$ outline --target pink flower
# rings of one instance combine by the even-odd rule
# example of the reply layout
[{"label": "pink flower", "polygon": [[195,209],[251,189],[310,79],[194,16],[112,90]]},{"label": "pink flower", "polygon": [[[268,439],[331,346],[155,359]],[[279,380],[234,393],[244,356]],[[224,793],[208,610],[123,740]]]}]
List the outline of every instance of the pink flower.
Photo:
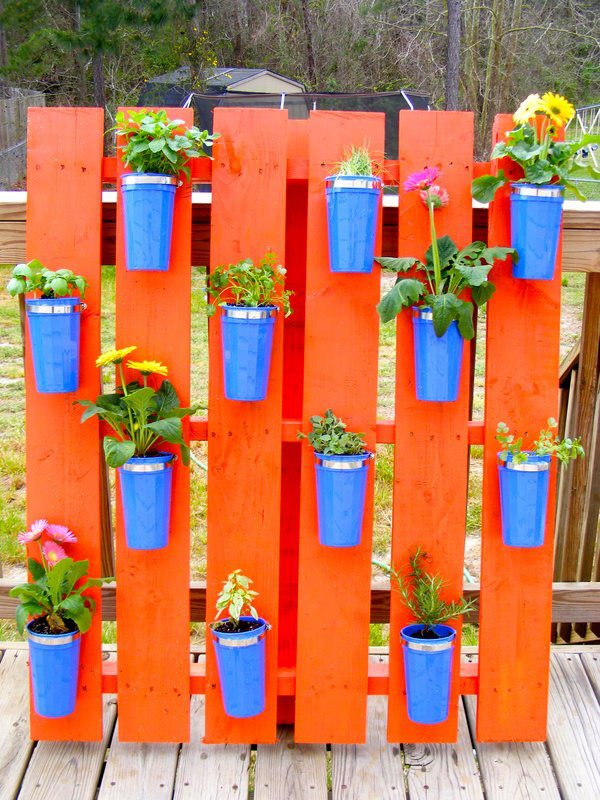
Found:
[{"label": "pink flower", "polygon": [[44,542],[44,544],[42,549],[49,568],[55,566],[58,562],[66,557],[66,553],[62,547],[56,543],[51,541]]},{"label": "pink flower", "polygon": [[432,186],[441,173],[438,167],[427,167],[422,170],[411,174],[403,184],[404,190],[408,192],[416,190],[425,190]]},{"label": "pink flower", "polygon": [[22,544],[28,544],[38,540],[46,529],[48,525],[47,521],[44,519],[39,519],[31,524],[29,531],[18,534],[18,541]]},{"label": "pink flower", "polygon": [[425,190],[421,190],[419,193],[421,199],[427,207],[431,201],[433,208],[438,208],[447,206],[449,202],[449,195],[446,189],[438,185],[434,184]]},{"label": "pink flower", "polygon": [[52,524],[48,525],[46,530],[48,535],[54,542],[71,543],[77,542],[77,539],[71,531],[67,527],[62,525]]}]

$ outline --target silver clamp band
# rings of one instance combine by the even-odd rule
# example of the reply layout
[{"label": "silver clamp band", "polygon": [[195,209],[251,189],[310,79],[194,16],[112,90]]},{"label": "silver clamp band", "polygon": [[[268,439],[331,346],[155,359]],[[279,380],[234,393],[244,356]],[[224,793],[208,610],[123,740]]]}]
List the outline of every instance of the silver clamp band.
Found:
[{"label": "silver clamp band", "polygon": [[550,462],[545,461],[537,462],[530,462],[528,461],[519,463],[515,463],[512,461],[507,461],[505,464],[506,468],[513,471],[526,472],[542,472],[550,469]]},{"label": "silver clamp band", "polygon": [[350,176],[335,175],[326,177],[326,188],[344,188],[373,189],[380,190],[382,183],[381,178],[374,176]]},{"label": "silver clamp band", "polygon": [[433,640],[426,642],[416,642],[404,640],[406,647],[412,650],[426,652],[440,652],[452,648],[455,639],[449,640],[451,641],[437,642]]},{"label": "silver clamp band", "polygon": [[140,185],[144,184],[149,185],[178,185],[178,180],[175,176],[141,173],[128,173],[121,176],[121,186],[134,185]]},{"label": "silver clamp band", "polygon": [[173,466],[173,460],[166,462],[142,464],[144,463],[132,463],[126,462],[119,468],[128,472],[143,473],[150,473],[163,471],[168,468]]},{"label": "silver clamp band", "polygon": [[248,308],[222,305],[223,316],[231,318],[244,319],[263,319],[275,317],[279,309],[274,306],[270,306],[262,308]]},{"label": "silver clamp band", "polygon": [[68,635],[64,634],[55,635],[51,634],[38,634],[31,632],[28,628],[27,635],[29,641],[46,646],[58,646],[71,643],[81,637],[80,631],[76,631],[72,632]]},{"label": "silver clamp band", "polygon": [[59,315],[79,313],[87,308],[86,303],[81,303],[73,305],[60,305],[54,304],[50,301],[47,303],[37,305],[31,305],[26,300],[27,310],[29,314]]},{"label": "silver clamp band", "polygon": [[511,189],[513,194],[522,196],[545,197],[562,197],[564,192],[564,187],[559,185],[543,185],[537,186],[516,184],[512,184]]},{"label": "silver clamp band", "polygon": [[265,637],[266,633],[271,630],[272,626],[268,623],[265,624],[265,629],[260,633],[252,637],[240,639],[234,636],[231,638],[219,638],[218,633],[214,629],[214,625],[220,624],[218,623],[211,623],[210,627],[217,639],[220,646],[232,648],[241,648],[250,646],[256,644]]},{"label": "silver clamp band", "polygon": [[366,464],[366,462],[374,458],[374,453],[366,453],[363,455],[357,455],[356,459],[346,461],[330,460],[325,458],[320,454],[315,453],[315,458],[316,464],[326,469],[339,470],[353,470],[361,468]]}]

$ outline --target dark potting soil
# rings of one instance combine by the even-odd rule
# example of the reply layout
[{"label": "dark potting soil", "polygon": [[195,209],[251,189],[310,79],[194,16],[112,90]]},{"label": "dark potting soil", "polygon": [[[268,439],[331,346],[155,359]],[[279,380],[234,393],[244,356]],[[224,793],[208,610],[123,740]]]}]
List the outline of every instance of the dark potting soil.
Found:
[{"label": "dark potting soil", "polygon": [[[34,619],[29,628],[32,633],[47,635],[57,635],[51,631],[46,621],[46,616]],[[63,621],[67,629],[67,632],[72,633],[78,631],[78,628],[74,621],[69,619],[64,619]]]},{"label": "dark potting soil", "polygon": [[228,618],[214,627],[215,630],[222,633],[241,633],[250,631],[261,627],[262,623],[255,620],[247,621],[249,620],[240,620],[239,624],[236,627]]},{"label": "dark potting soil", "polygon": [[423,629],[423,630],[417,632],[413,634],[411,634],[411,638],[422,639],[434,640],[442,638],[433,630],[427,630]]}]

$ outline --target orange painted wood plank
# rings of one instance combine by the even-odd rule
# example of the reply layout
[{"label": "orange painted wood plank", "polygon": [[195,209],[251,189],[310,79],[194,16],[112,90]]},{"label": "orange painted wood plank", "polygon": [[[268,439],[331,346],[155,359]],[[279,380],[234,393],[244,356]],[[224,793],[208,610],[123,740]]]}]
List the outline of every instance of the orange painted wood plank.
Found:
[{"label": "orange painted wood plank", "polygon": [[[509,548],[502,544],[495,430],[498,422],[503,420],[516,433],[530,432],[525,443],[531,444],[550,416],[558,416],[557,379],[559,368],[561,269],[559,254],[554,281],[513,280],[511,264],[499,262],[491,273],[497,290],[488,308],[487,325],[485,427],[480,618],[480,683],[477,720],[478,741],[543,741],[546,737],[550,647],[555,489],[555,468],[551,474],[545,542],[544,547],[532,549]],[[505,187],[489,207],[489,243],[495,245],[510,245],[509,188]],[[498,115],[493,132],[494,142],[504,139],[504,133],[514,127],[510,115]],[[519,177],[511,161],[505,158],[505,163],[495,163],[495,168],[503,168],[508,175]]]},{"label": "orange painted wood plank", "polygon": [[[465,341],[459,397],[455,403],[419,402],[415,392],[413,335],[410,310],[404,310],[397,319],[396,414],[395,464],[392,541],[392,558],[396,570],[406,571],[410,552],[420,545],[432,556],[428,571],[441,573],[447,583],[444,593],[447,600],[461,596],[463,585],[464,542],[466,521],[469,397],[469,344]],[[466,112],[416,112],[399,112],[399,152],[401,183],[411,173],[426,166],[438,166],[442,172],[439,183],[449,191],[449,206],[436,212],[437,236],[449,234],[460,248],[472,241],[470,189],[473,158],[473,115]],[[456,646],[449,718],[439,725],[420,725],[411,722],[407,717],[402,649],[400,641],[400,629],[413,621],[394,590],[391,599],[390,661],[390,692],[388,712],[388,737],[390,741],[431,742],[455,742],[457,734],[457,703],[460,669],[460,647]],[[400,188],[398,255],[423,257],[430,243],[427,211],[416,192],[406,193]],[[458,644],[461,637],[460,620],[455,622]]]},{"label": "orange painted wood plank", "polygon": [[[83,429],[80,423],[81,409],[73,404],[76,399],[94,399],[99,389],[99,377],[94,362],[100,348],[100,323],[101,171],[103,136],[102,110],[87,108],[33,108],[29,110],[28,145],[27,259],[38,258],[49,269],[68,268],[85,276],[89,283],[81,322],[80,387],[76,393],[48,395],[36,392],[28,337],[26,351],[26,440],[27,516],[28,524],[39,518],[69,526],[78,536],[78,544],[68,546],[69,554],[78,559],[90,559],[90,576],[99,576],[101,566],[100,531],[100,458],[97,421],[90,421]],[[99,740],[102,734],[101,661],[101,611],[99,590],[89,592],[99,603],[91,628],[82,638],[80,675],[76,710],[69,718],[54,720],[40,718],[31,708],[31,735],[33,739],[68,740]],[[30,548],[30,555],[39,557],[34,548]]]},{"label": "orange painted wood plank", "polygon": [[[237,568],[252,578],[260,595],[256,604],[260,614],[274,626],[267,636],[267,706],[262,715],[238,721],[224,714],[213,648],[207,645],[206,742],[274,742],[276,738],[280,519],[283,317],[277,316],[267,399],[256,403],[225,400],[223,386],[220,318],[216,315],[209,323],[209,389],[207,597],[207,617],[212,621],[217,595],[227,574]],[[214,128],[223,135],[216,145],[213,167],[213,211],[211,221],[211,266],[234,262],[247,257],[258,261],[270,248],[285,265],[286,228],[285,223],[286,193],[287,111],[263,109],[215,109]]]},{"label": "orange painted wood plank", "polygon": [[[379,297],[380,268],[374,267],[371,275],[331,273],[328,260],[327,217],[324,180],[351,145],[362,146],[366,141],[374,153],[383,152],[384,118],[381,114],[319,111],[310,114],[305,346],[304,370],[303,431],[309,432],[309,417],[330,408],[348,424],[349,430],[366,432],[367,449],[374,450],[377,395],[378,318],[375,307]],[[299,568],[297,683],[295,740],[302,742],[358,743],[365,740],[367,695],[373,493],[374,469],[370,470],[361,546],[345,549],[323,547],[318,542],[315,478],[313,449],[304,441],[302,456]],[[380,212],[377,249],[379,253],[381,226]]]},{"label": "orange painted wood plank", "polygon": [[[117,480],[117,520],[116,533],[119,735],[121,741],[180,742],[189,740],[189,586],[190,474],[179,458],[174,465],[169,545],[153,552],[127,549]],[[190,404],[191,249],[191,185],[185,181],[176,193],[170,266],[167,272],[126,271],[125,265],[124,231],[120,190],[117,196],[116,347],[136,345],[135,359],[157,359],[168,366],[170,379],[178,393],[182,407]],[[189,109],[166,109],[171,118],[182,118],[188,126],[193,123],[193,111]],[[118,180],[124,168],[120,158],[117,163]],[[184,436],[188,436],[188,420],[183,420]],[[172,445],[161,445],[161,449],[177,451]]]}]

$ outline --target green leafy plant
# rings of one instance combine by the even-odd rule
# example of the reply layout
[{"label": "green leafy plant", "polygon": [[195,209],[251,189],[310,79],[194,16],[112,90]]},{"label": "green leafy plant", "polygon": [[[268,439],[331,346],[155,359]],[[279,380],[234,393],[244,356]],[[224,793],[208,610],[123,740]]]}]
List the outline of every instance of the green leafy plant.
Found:
[{"label": "green leafy plant", "polygon": [[498,423],[496,431],[496,439],[502,447],[498,455],[502,461],[506,461],[509,455],[513,456],[512,461],[516,464],[527,462],[529,455],[546,455],[555,456],[564,466],[570,461],[585,455],[580,438],[566,438],[561,440],[557,435],[558,423],[554,418],[548,418],[548,428],[540,431],[539,438],[535,441],[531,450],[527,451],[522,450],[523,437],[517,438],[511,434],[507,425],[503,422]]},{"label": "green leafy plant", "polygon": [[361,147],[352,146],[345,151],[343,159],[336,164],[336,174],[344,176],[357,176],[370,177],[378,174],[379,169],[372,159],[369,149],[365,146]]},{"label": "green leafy plant", "polygon": [[309,418],[313,430],[307,434],[297,432],[297,439],[307,439],[316,452],[327,455],[348,455],[363,454],[366,449],[364,439],[364,434],[346,431],[346,425],[340,418],[336,417],[332,410],[328,409],[323,417],[317,415]]},{"label": "green leafy plant", "polygon": [[214,620],[218,620],[225,610],[234,629],[240,627],[240,616],[252,616],[255,620],[259,619],[258,613],[253,605],[254,599],[259,593],[249,588],[253,581],[242,574],[239,568],[228,575],[218,596],[216,606],[217,612]]},{"label": "green leafy plant", "polygon": [[[505,260],[510,254],[516,261],[517,253],[512,248],[498,247],[489,247],[483,242],[473,242],[460,250],[448,235],[437,238],[434,214],[436,210],[447,205],[450,200],[447,191],[434,183],[441,173],[434,167],[412,174],[403,185],[406,192],[417,190],[429,213],[431,244],[425,254],[425,262],[413,257],[398,258],[380,257],[374,259],[383,267],[398,273],[395,284],[384,296],[376,308],[383,323],[391,322],[402,309],[417,306],[431,309],[435,333],[438,337],[444,334],[452,322],[456,320],[461,336],[468,340],[474,337],[474,305],[481,306],[487,302],[496,289],[487,277],[496,259]],[[401,273],[414,271],[423,275],[423,281],[419,278],[401,277]],[[459,297],[466,289],[470,289],[472,301]]]},{"label": "green leafy plant", "polygon": [[236,306],[251,307],[269,307],[278,306],[283,308],[286,317],[292,313],[290,303],[291,291],[284,289],[286,270],[282,265],[278,264],[276,255],[270,251],[256,264],[250,259],[244,259],[234,264],[217,266],[209,275],[207,290],[214,302],[207,304],[207,315],[212,316],[216,311],[217,305],[221,302],[229,302]]},{"label": "green leafy plant", "polygon": [[557,131],[574,116],[575,110],[569,101],[559,95],[548,92],[541,97],[535,93],[526,98],[512,117],[517,127],[507,133],[504,141],[498,142],[491,155],[492,160],[507,157],[521,167],[524,176],[516,181],[506,176],[502,169],[494,175],[482,175],[472,182],[472,195],[478,202],[489,203],[499,188],[509,181],[545,185],[557,182],[568,188],[581,200],[586,200],[585,196],[570,177],[576,168],[580,176],[582,168],[592,177],[600,177],[591,159],[587,163],[582,153],[589,145],[600,144],[600,134],[586,134],[577,140],[565,141],[555,141]]},{"label": "green leafy plant", "polygon": [[392,566],[379,561],[374,560],[373,564],[383,570],[392,580],[404,603],[416,621],[424,626],[423,633],[424,638],[436,638],[434,627],[473,610],[476,604],[474,600],[466,600],[462,598],[457,601],[446,602],[440,596],[445,584],[440,575],[433,575],[425,571],[425,565],[429,558],[428,553],[418,546],[409,557],[409,570],[404,575],[395,570]]},{"label": "green leafy plant", "polygon": [[189,160],[200,157],[210,157],[205,151],[219,137],[219,133],[209,134],[207,130],[202,131],[194,126],[181,130],[185,123],[180,119],[170,120],[165,110],[154,111],[143,109],[138,111],[118,112],[116,116],[116,126],[112,129],[125,138],[125,143],[119,147],[122,153],[122,161],[136,172],[178,175],[182,173],[189,179],[190,175]]},{"label": "green leafy plant", "polygon": [[46,269],[39,260],[34,259],[28,262],[16,265],[13,270],[12,275],[6,287],[9,294],[15,296],[31,292],[40,293],[43,297],[54,298],[69,296],[76,290],[83,299],[88,285],[86,279],[67,269],[61,269],[54,271]]},{"label": "green leafy plant", "polygon": [[103,442],[105,456],[109,467],[119,467],[131,458],[153,455],[161,441],[179,445],[184,465],[189,465],[190,451],[183,437],[181,420],[195,412],[199,406],[181,407],[178,396],[172,384],[167,380],[163,380],[157,389],[148,385],[148,376],[153,374],[161,376],[167,376],[167,368],[158,361],[128,361],[126,366],[141,373],[142,379],[126,383],[122,365],[124,358],[137,348],[128,347],[103,353],[96,361],[96,366],[118,365],[120,384],[114,392],[99,395],[95,402],[84,400],[75,401],[85,409],[80,421],[84,422],[92,417],[97,416],[109,424],[117,436],[105,436]]},{"label": "green leafy plant", "polygon": [[[19,535],[19,541],[23,544],[39,544],[40,561],[30,557],[27,563],[33,581],[15,586],[9,592],[10,596],[18,598],[20,602],[16,610],[17,629],[22,633],[29,617],[43,617],[50,634],[60,634],[74,629],[69,627],[64,620],[71,620],[83,634],[90,628],[95,605],[94,599],[83,594],[87,589],[111,582],[114,578],[86,578],[90,564],[87,560],[75,561],[66,554],[61,544],[78,542],[76,537],[66,526],[49,524],[46,520],[36,520],[28,531]],[[42,544],[43,537],[47,540]]]}]

